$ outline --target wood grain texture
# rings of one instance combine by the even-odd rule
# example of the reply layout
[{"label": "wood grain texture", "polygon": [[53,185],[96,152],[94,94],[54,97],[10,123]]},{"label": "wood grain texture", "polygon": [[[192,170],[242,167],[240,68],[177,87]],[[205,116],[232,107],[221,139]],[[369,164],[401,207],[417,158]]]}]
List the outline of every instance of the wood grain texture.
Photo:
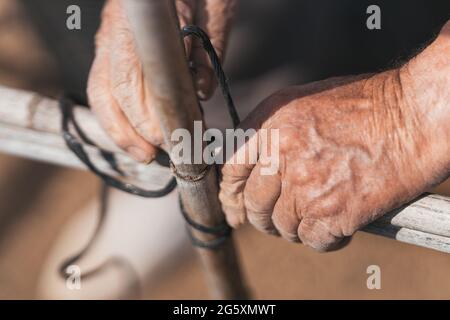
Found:
[{"label": "wood grain texture", "polygon": [[[0,86],[0,152],[36,160],[79,169],[85,169],[84,165],[67,149],[61,135],[61,117],[57,101],[29,92]],[[364,229],[368,232],[415,245],[450,253],[450,198],[440,195],[428,194],[408,204],[401,209],[388,213]],[[156,163],[145,165],[137,163],[121,151],[112,141],[102,129],[89,109],[77,105],[74,110],[74,116],[77,122],[90,139],[103,149],[114,152],[119,166],[126,174],[126,179],[141,186],[151,188],[158,188],[164,186],[170,178],[171,174],[169,169]],[[100,169],[113,175],[115,174],[99,154],[97,150],[90,146],[85,146],[85,150]]]},{"label": "wood grain texture", "polygon": [[403,242],[444,252],[450,253],[450,198],[441,195],[431,194],[426,194],[416,200],[411,202],[399,209],[388,213],[377,220],[368,226],[364,228],[364,231],[391,238]]},{"label": "wood grain texture", "polygon": [[447,253],[450,253],[450,238],[407,228],[397,227],[385,222],[384,220],[379,220],[381,221],[376,221],[364,228],[363,231],[393,239],[406,243],[439,251]]}]

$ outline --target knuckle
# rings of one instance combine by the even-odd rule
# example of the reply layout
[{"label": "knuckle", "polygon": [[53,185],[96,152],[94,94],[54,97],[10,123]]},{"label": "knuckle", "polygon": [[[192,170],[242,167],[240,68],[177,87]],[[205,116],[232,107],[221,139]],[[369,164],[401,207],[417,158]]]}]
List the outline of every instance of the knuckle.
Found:
[{"label": "knuckle", "polygon": [[[222,205],[227,201],[227,198],[224,193],[224,188],[226,188],[224,184],[221,183],[220,186],[220,190],[218,195],[219,201],[220,201]],[[225,213],[226,215],[226,212]]]},{"label": "knuckle", "polygon": [[232,227],[236,227],[246,222],[246,209],[242,201],[240,201],[241,195],[237,194],[226,189],[222,189],[219,193],[219,198],[221,205],[223,211],[226,217],[228,222]]},{"label": "knuckle", "polygon": [[331,233],[329,226],[324,222],[318,219],[304,218],[300,224],[298,230],[298,236],[302,243],[311,248],[319,252],[326,252],[334,250],[342,238],[338,237]]},{"label": "knuckle", "polygon": [[275,227],[279,232],[282,237],[288,241],[297,243],[300,241],[297,232],[298,227],[298,223],[288,222],[288,223],[281,221],[280,215],[273,215],[272,218],[273,223]]},{"label": "knuckle", "polygon": [[256,229],[260,231],[268,234],[272,234],[276,233],[276,230],[268,217],[262,214],[257,214],[259,213],[252,212],[247,209],[247,217],[249,221]]},{"label": "knuckle", "polygon": [[246,206],[247,216],[248,221],[258,230],[265,233],[275,235],[279,235],[279,233],[272,222],[271,215],[266,212],[262,212],[253,208],[248,208],[250,207]]}]

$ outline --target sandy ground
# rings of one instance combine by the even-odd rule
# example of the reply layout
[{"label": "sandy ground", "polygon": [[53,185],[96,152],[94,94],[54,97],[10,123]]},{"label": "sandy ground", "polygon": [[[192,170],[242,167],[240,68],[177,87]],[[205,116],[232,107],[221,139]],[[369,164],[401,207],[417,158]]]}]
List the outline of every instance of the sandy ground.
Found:
[{"label": "sandy ground", "polygon": [[[450,299],[450,255],[424,249],[359,232],[348,247],[336,253],[319,254],[298,245],[288,243],[280,239],[258,233],[249,227],[236,231],[235,236],[248,286],[254,298],[270,299],[345,299],[349,298],[364,299],[399,298],[414,299]],[[97,179],[88,173],[43,164],[0,154],[0,299],[35,298],[38,276],[41,272],[47,255],[62,227],[81,207],[96,196],[99,185]],[[32,36],[31,32],[14,18],[18,14],[12,0],[0,0],[0,83],[45,92],[52,92],[51,60],[46,57],[44,52],[38,49],[31,52],[25,49],[31,42],[36,49],[40,46]],[[179,261],[160,275],[158,281],[150,284],[143,283],[143,299],[157,299],[208,298],[201,268],[194,252],[190,250],[183,261]],[[381,266],[382,275],[382,290],[368,290],[366,286],[366,268],[373,264]],[[437,189],[440,193],[450,195],[450,181]]]}]

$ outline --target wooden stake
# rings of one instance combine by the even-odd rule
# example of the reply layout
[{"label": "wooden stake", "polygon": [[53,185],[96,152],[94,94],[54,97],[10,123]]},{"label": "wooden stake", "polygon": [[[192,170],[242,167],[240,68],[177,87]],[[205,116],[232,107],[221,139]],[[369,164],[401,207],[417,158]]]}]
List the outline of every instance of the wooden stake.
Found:
[{"label": "wooden stake", "polygon": [[[130,0],[125,2],[129,19],[133,28],[136,42],[143,66],[145,78],[149,90],[156,99],[153,107],[156,109],[169,153],[177,142],[172,142],[170,138],[174,130],[182,128],[188,130],[193,137],[194,121],[201,121],[202,117],[193,84],[192,76],[189,70],[173,1],[163,0]],[[218,197],[218,188],[216,171],[202,164],[184,164],[176,165],[177,179],[182,202],[188,216],[194,221],[204,226],[213,227],[223,224],[225,220]],[[239,266],[236,252],[232,238],[230,237],[221,245],[214,249],[198,248],[198,252],[204,265],[212,297],[220,299],[239,299],[246,298],[246,293]],[[213,241],[217,236],[198,231],[191,228],[191,232],[194,237],[203,242]],[[196,179],[202,175],[203,179]]]}]

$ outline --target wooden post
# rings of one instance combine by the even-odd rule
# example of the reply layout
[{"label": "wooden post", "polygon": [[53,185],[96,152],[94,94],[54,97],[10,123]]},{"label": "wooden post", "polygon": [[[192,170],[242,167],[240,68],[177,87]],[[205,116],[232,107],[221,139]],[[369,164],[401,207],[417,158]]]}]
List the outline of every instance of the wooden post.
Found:
[{"label": "wooden post", "polygon": [[[140,56],[148,89],[156,99],[153,107],[156,109],[169,153],[177,142],[172,142],[170,138],[174,130],[182,128],[188,130],[193,138],[194,121],[202,121],[201,114],[186,56],[173,1],[167,0],[130,0],[125,2]],[[188,217],[197,223],[210,228],[223,224],[225,220],[218,197],[218,188],[216,171],[208,168],[205,163],[198,164],[177,164],[175,168],[181,199]],[[246,298],[245,286],[242,279],[233,241],[231,236],[216,249],[198,248],[197,250],[204,265],[212,297],[220,299],[233,299]],[[200,241],[207,242],[214,240],[217,236],[199,231],[191,228],[192,235]]]},{"label": "wooden post", "polygon": [[[43,97],[35,93],[0,86],[0,152],[70,167],[85,169],[85,167],[71,151],[67,149],[61,134],[61,115],[57,101]],[[362,230],[407,243],[444,252],[450,253],[450,198],[443,195],[429,194],[407,204],[400,209],[388,213]],[[144,165],[137,163],[118,149],[103,130],[95,117],[87,108],[80,106],[74,106],[74,118],[85,134],[101,148],[113,152],[117,160],[119,168],[126,173],[130,182],[154,189],[160,188],[167,184],[171,174],[168,169],[155,163]],[[114,175],[114,172],[109,170],[109,166],[98,154],[96,149],[86,145],[86,150],[94,163],[102,170]]]}]

